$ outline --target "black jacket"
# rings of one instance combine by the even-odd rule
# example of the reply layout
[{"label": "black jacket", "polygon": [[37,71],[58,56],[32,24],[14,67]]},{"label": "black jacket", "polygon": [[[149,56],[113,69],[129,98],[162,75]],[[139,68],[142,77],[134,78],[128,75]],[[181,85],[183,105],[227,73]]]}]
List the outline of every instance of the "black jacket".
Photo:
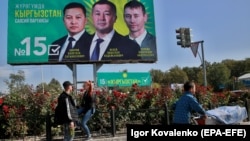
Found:
[{"label": "black jacket", "polygon": [[[139,54],[140,48],[140,46],[135,42],[129,39],[115,31],[115,32],[109,44],[108,45],[106,50],[101,58],[101,60],[99,61],[106,62],[111,62],[118,61],[122,62],[124,61],[126,62],[130,60],[139,60],[142,58],[137,54]],[[93,34],[92,37],[93,38],[95,34]],[[88,54],[88,58],[90,59],[90,57]]]},{"label": "black jacket", "polygon": [[81,107],[85,108],[84,109],[84,113],[90,109],[93,108],[95,108],[96,104],[96,97],[94,93],[90,96],[86,90],[84,94],[85,95],[83,95],[81,103]]},{"label": "black jacket", "polygon": [[[89,61],[89,50],[91,42],[92,37],[89,33],[85,31],[83,34],[76,43],[73,50],[75,50],[72,52],[73,54],[71,58],[66,60],[60,63],[70,62],[74,62],[76,63],[80,62],[84,62]],[[52,45],[56,45],[60,46],[59,53],[58,55],[49,55],[48,61],[51,63],[58,63],[59,61],[59,57],[62,47],[64,44],[68,36],[67,35],[53,42]]]},{"label": "black jacket", "polygon": [[78,121],[79,118],[78,117],[77,108],[76,110],[76,105],[71,95],[69,95],[65,92],[62,92],[58,98],[58,106],[60,110],[59,109],[60,113],[59,111],[60,120],[64,123],[68,123],[72,121]]}]

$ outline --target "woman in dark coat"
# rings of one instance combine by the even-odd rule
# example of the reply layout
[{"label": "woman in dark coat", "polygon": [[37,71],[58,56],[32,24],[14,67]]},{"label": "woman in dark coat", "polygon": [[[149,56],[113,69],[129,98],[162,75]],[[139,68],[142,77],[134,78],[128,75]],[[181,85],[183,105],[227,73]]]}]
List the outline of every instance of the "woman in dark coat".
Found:
[{"label": "woman in dark coat", "polygon": [[91,81],[88,81],[83,84],[83,93],[80,108],[78,109],[78,113],[79,115],[83,114],[82,120],[81,125],[82,123],[82,127],[86,133],[87,139],[91,139],[91,135],[89,127],[87,126],[87,122],[88,122],[95,112],[95,108],[96,102],[95,93],[93,93],[93,89]]}]

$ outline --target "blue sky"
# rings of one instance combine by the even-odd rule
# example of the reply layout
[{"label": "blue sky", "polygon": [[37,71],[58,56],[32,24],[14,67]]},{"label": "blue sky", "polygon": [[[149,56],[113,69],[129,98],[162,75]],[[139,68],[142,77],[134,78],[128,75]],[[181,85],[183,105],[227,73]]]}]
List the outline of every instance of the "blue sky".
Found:
[{"label": "blue sky", "polygon": [[[197,0],[190,0],[186,1],[182,0],[154,0],[155,18],[157,44],[158,60],[156,63],[150,64],[151,63],[145,64],[140,63],[134,64],[105,64],[100,68],[98,72],[118,72],[126,69],[130,72],[147,72],[151,69],[159,69],[165,72],[176,65],[180,67],[197,67],[201,65],[201,61],[198,55],[195,58],[190,48],[182,48],[176,44],[176,36],[175,29],[182,27],[188,27],[192,29],[192,41],[199,41],[204,40],[204,52],[205,60],[211,63],[216,62],[220,62],[225,59],[243,60],[250,57],[250,7],[249,9],[250,1],[248,0],[241,0],[237,1],[233,0],[211,0],[207,1]],[[42,82],[48,83],[53,77],[61,82],[68,80],[73,81],[72,72],[67,66],[61,65],[13,66],[7,64],[7,34],[8,0],[1,0],[0,3],[0,34],[0,51],[2,52],[0,56],[0,91],[5,93],[6,89],[5,83],[2,81],[8,78],[10,73],[15,73],[19,70],[24,70],[26,77],[26,83],[36,85]],[[89,64],[85,64],[81,65],[77,65],[77,81],[93,80],[93,66]],[[199,46],[199,51],[201,55],[201,46]]]}]

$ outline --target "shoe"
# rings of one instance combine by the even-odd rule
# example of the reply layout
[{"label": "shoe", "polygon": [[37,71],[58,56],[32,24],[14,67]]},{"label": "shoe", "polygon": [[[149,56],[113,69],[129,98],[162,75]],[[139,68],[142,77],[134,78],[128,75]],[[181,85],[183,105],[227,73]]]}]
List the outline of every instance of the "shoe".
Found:
[{"label": "shoe", "polygon": [[75,131],[77,131],[81,130],[81,127],[80,126],[76,126]]},{"label": "shoe", "polygon": [[85,135],[86,138],[91,138],[92,137],[90,133],[89,135]]},{"label": "shoe", "polygon": [[91,137],[87,137],[86,140],[87,141],[93,140],[94,139],[90,136]]}]

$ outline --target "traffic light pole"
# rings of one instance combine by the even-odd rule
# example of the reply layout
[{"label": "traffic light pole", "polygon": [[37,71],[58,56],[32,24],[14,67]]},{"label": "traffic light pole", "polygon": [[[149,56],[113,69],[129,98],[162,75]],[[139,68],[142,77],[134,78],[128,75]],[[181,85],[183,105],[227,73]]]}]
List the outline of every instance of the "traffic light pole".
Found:
[{"label": "traffic light pole", "polygon": [[[176,37],[177,40],[178,38],[177,45],[181,45],[180,46],[185,48],[186,47],[191,47],[192,45],[191,46],[191,41],[190,28],[182,28],[184,27],[177,29],[175,30],[177,34]],[[203,45],[204,41],[202,40],[203,41],[198,41],[193,43],[201,43],[202,55],[202,64],[203,70],[204,84],[205,88],[207,85],[206,70],[205,58],[204,55],[204,50]]]},{"label": "traffic light pole", "polygon": [[204,84],[205,88],[207,86],[207,82],[206,73],[206,67],[204,54],[203,43],[204,41],[203,40],[198,42],[202,43],[201,44],[202,54],[202,58],[203,70]]},{"label": "traffic light pole", "polygon": [[192,42],[194,45],[194,43],[198,43],[201,44],[202,57],[201,58],[199,53],[199,56],[202,64],[203,72],[203,76],[204,84],[203,84],[206,88],[207,84],[206,71],[206,66],[204,54],[204,49],[203,45],[204,41],[202,40],[203,41]]}]

